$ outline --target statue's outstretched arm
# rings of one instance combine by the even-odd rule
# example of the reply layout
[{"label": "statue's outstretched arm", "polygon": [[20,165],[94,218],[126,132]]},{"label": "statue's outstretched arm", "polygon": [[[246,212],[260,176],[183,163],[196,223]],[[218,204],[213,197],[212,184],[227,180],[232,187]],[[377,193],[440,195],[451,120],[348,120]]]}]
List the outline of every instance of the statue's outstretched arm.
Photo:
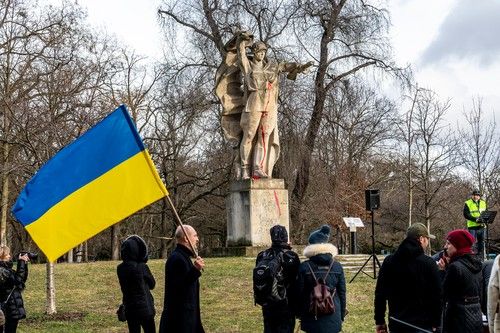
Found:
[{"label": "statue's outstretched arm", "polygon": [[280,64],[280,71],[288,73],[287,78],[293,80],[295,80],[298,73],[302,73],[307,72],[307,70],[315,63],[311,61],[310,61],[305,64],[301,64],[293,62],[289,62],[283,63]]}]

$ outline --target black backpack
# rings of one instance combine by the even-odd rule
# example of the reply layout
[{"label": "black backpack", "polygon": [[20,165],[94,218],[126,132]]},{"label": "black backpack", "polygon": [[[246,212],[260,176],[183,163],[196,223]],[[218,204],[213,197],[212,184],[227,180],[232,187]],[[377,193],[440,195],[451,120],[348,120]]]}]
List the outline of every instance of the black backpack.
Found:
[{"label": "black backpack", "polygon": [[312,290],[311,289],[310,300],[309,313],[313,315],[317,319],[318,316],[328,315],[335,312],[335,305],[333,299],[336,291],[335,287],[332,292],[326,284],[326,280],[333,265],[333,260],[323,278],[317,278],[310,264],[308,263],[309,268],[315,281],[315,284]]},{"label": "black backpack", "polygon": [[286,300],[286,288],[284,284],[283,259],[283,252],[281,251],[276,252],[269,248],[268,250],[264,251],[260,259],[253,270],[253,287],[255,304],[264,305],[270,303],[275,303]]}]

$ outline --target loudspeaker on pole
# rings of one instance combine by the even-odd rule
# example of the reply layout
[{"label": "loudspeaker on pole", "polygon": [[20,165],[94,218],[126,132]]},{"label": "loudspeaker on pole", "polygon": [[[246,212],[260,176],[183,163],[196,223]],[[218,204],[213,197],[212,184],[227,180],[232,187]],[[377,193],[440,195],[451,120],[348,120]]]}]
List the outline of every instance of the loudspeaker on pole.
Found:
[{"label": "loudspeaker on pole", "polygon": [[377,189],[366,189],[365,192],[365,196],[366,210],[369,211],[378,209],[380,206],[380,197],[379,190]]}]

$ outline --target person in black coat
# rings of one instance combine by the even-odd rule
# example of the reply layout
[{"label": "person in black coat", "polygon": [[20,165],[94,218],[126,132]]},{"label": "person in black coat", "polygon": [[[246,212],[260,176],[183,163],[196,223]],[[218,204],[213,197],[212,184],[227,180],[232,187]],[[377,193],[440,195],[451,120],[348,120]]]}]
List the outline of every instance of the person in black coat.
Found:
[{"label": "person in black coat", "polygon": [[154,318],[155,314],[154,300],[150,290],[154,289],[155,285],[155,280],[147,264],[148,256],[148,250],[145,241],[140,237],[136,235],[132,235],[125,239],[121,246],[121,255],[123,262],[118,265],[117,269],[117,273],[123,297],[123,301],[128,327],[130,333],[141,333],[141,326],[145,333],[155,333],[156,330]]},{"label": "person in black coat", "polygon": [[399,246],[395,253],[385,258],[379,273],[376,286],[374,304],[375,308],[374,315],[377,333],[387,333],[387,327],[385,321],[386,307],[388,303],[389,313],[389,332],[396,333],[400,332],[409,333],[421,332],[417,327],[429,331],[435,331],[440,327],[441,313],[441,299],[442,291],[439,270],[435,260],[425,254],[424,250],[428,247],[430,239],[436,237],[429,233],[427,227],[421,223],[415,223],[407,229],[406,237]]},{"label": "person in black coat", "polygon": [[[308,241],[309,245],[304,250],[304,254],[308,259],[300,264],[297,281],[297,298],[299,303],[298,314],[300,318],[302,330],[309,333],[339,333],[342,329],[342,323],[347,312],[346,307],[346,288],[345,277],[342,266],[334,257],[338,254],[338,250],[333,244],[329,243],[330,233],[330,227],[324,224],[320,229],[311,233]],[[333,301],[335,308],[334,313],[315,316],[310,310],[310,300],[311,292],[316,284],[311,269],[317,279],[323,279],[330,292],[333,297]]]},{"label": "person in black coat", "polygon": [[443,296],[444,300],[443,321],[443,333],[481,333],[483,330],[481,306],[482,292],[482,263],[479,257],[472,254],[472,249],[475,239],[467,230],[455,230],[447,234],[445,248],[450,260],[446,263],[446,258],[442,258],[439,263],[441,269],[447,266],[443,284]]},{"label": "person in black coat", "polygon": [[272,243],[271,248],[259,253],[256,260],[256,264],[260,262],[263,256],[271,252],[275,256],[282,255],[283,285],[286,291],[286,298],[278,302],[270,302],[263,305],[262,309],[264,324],[264,333],[293,333],[295,325],[295,301],[292,289],[296,281],[300,260],[297,254],[292,250],[288,240],[288,233],[285,227],[281,225],[274,225],[270,230]]},{"label": "person in black coat", "polygon": [[26,313],[23,300],[22,295],[28,275],[28,267],[27,262],[29,262],[28,254],[20,255],[17,262],[17,269],[13,270],[13,263],[11,260],[11,255],[10,248],[4,245],[0,246],[0,301],[5,304],[3,308],[6,322],[4,326],[0,326],[0,333],[14,333],[16,332],[19,320],[26,318]]},{"label": "person in black coat", "polygon": [[[188,225],[183,225],[186,236],[180,225],[176,230],[175,235],[177,246],[171,254],[166,262],[165,275],[165,286],[164,307],[161,318],[159,333],[205,333],[201,322],[199,292],[199,278],[205,265],[204,260],[198,256],[192,262],[191,257],[195,256],[195,252],[198,242],[198,236],[194,228]],[[191,249],[190,244],[195,248]]]}]

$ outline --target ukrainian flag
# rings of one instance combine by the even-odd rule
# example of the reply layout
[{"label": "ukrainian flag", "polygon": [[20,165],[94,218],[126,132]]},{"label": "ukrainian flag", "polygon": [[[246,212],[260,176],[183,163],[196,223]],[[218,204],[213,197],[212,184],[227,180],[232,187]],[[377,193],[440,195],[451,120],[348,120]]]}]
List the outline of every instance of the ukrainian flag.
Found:
[{"label": "ukrainian flag", "polygon": [[160,179],[155,167],[124,105],[122,105],[79,138],[64,148],[45,164],[27,184],[20,194],[12,209],[14,216],[26,229],[34,241],[47,257],[52,262],[72,248],[139,210],[167,195],[168,191]]}]

